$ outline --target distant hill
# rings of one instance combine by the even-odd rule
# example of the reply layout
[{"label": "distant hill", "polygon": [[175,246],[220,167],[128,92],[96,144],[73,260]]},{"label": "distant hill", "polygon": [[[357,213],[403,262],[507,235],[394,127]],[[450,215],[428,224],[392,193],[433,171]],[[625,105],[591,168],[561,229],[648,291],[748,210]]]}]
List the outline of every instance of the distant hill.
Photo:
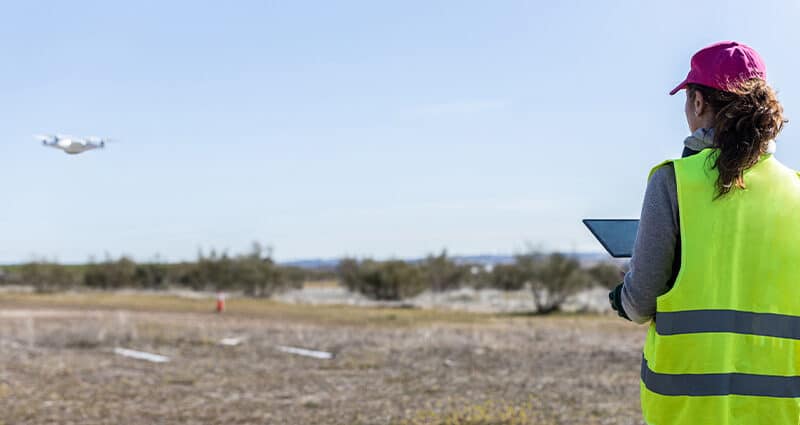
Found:
[{"label": "distant hill", "polygon": [[300,260],[296,260],[284,262],[280,262],[277,264],[284,266],[297,267],[307,269],[335,269],[338,265],[340,261],[339,259],[304,259]]},{"label": "distant hill", "polygon": [[[462,256],[452,256],[451,259],[458,264],[477,264],[486,266],[490,266],[513,263],[514,259],[514,255],[466,255]],[[282,262],[279,262],[279,265],[297,267],[306,269],[329,270],[333,270],[338,266],[340,259],[302,259]],[[607,261],[612,260],[608,254],[600,252],[590,252],[588,253],[568,253],[567,255],[578,260],[583,264],[592,264],[601,261]],[[404,259],[409,263],[416,263],[424,260],[424,258]]]}]

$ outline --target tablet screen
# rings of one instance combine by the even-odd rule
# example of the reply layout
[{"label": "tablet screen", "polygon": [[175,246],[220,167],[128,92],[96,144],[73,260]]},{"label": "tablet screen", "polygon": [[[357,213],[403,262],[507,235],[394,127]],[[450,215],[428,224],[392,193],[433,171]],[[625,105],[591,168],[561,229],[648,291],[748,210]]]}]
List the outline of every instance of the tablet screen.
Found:
[{"label": "tablet screen", "polygon": [[631,257],[638,229],[639,220],[635,219],[584,219],[584,223],[612,257],[618,258]]}]

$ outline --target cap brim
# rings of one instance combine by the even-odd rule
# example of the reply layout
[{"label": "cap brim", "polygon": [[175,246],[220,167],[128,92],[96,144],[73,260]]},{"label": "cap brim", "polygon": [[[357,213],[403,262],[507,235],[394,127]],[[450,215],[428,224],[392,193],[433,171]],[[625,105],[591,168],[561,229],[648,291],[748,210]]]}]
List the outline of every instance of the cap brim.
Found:
[{"label": "cap brim", "polygon": [[683,81],[677,86],[669,92],[669,95],[673,95],[675,94],[679,91],[683,89],[687,86],[688,82],[688,78]]}]

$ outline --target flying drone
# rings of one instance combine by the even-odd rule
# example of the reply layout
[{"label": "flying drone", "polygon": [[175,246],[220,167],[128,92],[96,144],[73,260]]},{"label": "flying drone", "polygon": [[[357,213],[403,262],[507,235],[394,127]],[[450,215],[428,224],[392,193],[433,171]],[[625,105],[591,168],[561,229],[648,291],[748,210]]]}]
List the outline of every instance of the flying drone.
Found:
[{"label": "flying drone", "polygon": [[91,150],[104,148],[111,139],[95,137],[82,138],[62,135],[35,135],[34,138],[41,141],[43,146],[59,149],[68,154],[75,155]]}]

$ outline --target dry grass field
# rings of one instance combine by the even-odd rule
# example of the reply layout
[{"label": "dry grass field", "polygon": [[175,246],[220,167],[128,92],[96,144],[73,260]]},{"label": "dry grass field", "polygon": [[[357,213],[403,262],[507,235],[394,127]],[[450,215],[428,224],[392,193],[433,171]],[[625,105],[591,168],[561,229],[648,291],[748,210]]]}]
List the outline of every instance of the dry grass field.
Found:
[{"label": "dry grass field", "polygon": [[[213,314],[213,301],[165,296],[103,293],[45,295],[0,293],[0,424],[383,424],[396,425],[639,424],[638,371],[645,329],[608,315],[563,315],[548,317],[525,317],[424,310],[292,305],[262,300],[230,299],[225,314]],[[168,363],[153,363],[115,355],[115,346],[169,356]],[[328,361],[282,352],[278,346],[290,346],[332,352],[336,356]],[[218,341],[232,337],[244,339],[239,346],[222,346]]]}]

